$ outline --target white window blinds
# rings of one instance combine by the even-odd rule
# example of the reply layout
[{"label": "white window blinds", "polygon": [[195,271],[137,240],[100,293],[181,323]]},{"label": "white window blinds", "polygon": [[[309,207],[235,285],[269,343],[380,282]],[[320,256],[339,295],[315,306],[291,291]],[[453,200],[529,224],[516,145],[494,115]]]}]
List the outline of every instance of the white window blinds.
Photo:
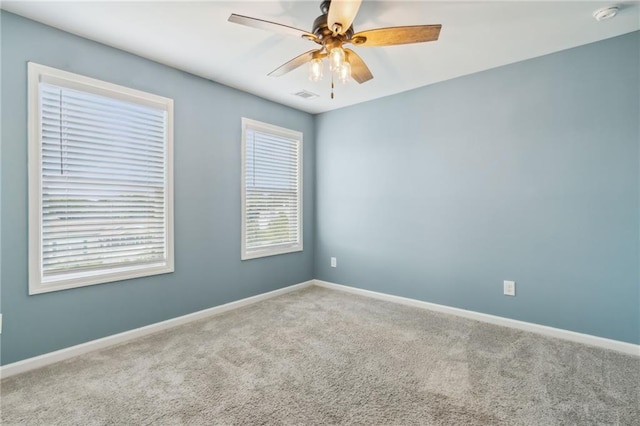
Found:
[{"label": "white window blinds", "polygon": [[244,142],[243,169],[243,249],[242,258],[247,259],[302,250],[302,204],[301,159],[302,137],[301,133],[245,119],[243,123]]},{"label": "white window blinds", "polygon": [[71,280],[82,285],[169,271],[173,268],[170,251],[169,182],[168,109],[124,98],[121,93],[112,95],[79,89],[77,84],[67,85],[41,77],[38,82],[38,111],[40,203],[39,270],[42,287]]}]

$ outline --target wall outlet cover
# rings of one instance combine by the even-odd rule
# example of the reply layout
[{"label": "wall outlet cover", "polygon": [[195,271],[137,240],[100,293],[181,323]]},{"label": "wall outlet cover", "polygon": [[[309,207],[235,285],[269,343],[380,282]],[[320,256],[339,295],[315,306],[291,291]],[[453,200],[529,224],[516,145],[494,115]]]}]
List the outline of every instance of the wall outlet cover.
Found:
[{"label": "wall outlet cover", "polygon": [[504,295],[513,296],[515,296],[515,281],[511,281],[505,280],[503,284]]},{"label": "wall outlet cover", "polygon": [[336,266],[337,268],[337,258],[335,257],[331,257],[331,267],[335,268]]}]

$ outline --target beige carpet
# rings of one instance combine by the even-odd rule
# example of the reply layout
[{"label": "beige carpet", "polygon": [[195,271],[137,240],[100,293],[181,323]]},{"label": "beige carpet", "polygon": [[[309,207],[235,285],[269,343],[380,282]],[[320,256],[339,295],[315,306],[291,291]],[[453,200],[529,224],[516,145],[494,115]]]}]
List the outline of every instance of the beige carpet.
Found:
[{"label": "beige carpet", "polygon": [[106,425],[315,424],[522,425],[640,425],[640,359],[541,336],[316,287],[312,287],[234,311],[4,380],[1,389],[2,425]]}]

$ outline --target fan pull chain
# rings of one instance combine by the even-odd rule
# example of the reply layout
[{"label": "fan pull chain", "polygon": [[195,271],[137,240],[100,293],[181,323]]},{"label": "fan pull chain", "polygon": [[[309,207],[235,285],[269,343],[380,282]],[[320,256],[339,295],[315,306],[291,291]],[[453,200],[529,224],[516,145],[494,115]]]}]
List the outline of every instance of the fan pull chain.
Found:
[{"label": "fan pull chain", "polygon": [[332,72],[331,75],[331,99],[334,99],[334,77]]}]

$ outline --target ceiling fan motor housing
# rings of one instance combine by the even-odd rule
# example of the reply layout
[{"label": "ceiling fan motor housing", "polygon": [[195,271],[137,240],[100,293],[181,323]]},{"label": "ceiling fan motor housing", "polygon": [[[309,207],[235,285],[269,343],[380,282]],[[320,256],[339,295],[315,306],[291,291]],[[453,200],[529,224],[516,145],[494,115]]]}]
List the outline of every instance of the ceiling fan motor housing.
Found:
[{"label": "ceiling fan motor housing", "polygon": [[351,39],[354,33],[353,26],[350,27],[344,34],[340,35],[341,34],[334,35],[332,30],[328,28],[327,20],[328,16],[325,12],[324,14],[319,16],[314,20],[313,29],[313,34],[316,35],[323,45],[326,45],[325,40],[335,39],[343,42],[347,41]]}]

